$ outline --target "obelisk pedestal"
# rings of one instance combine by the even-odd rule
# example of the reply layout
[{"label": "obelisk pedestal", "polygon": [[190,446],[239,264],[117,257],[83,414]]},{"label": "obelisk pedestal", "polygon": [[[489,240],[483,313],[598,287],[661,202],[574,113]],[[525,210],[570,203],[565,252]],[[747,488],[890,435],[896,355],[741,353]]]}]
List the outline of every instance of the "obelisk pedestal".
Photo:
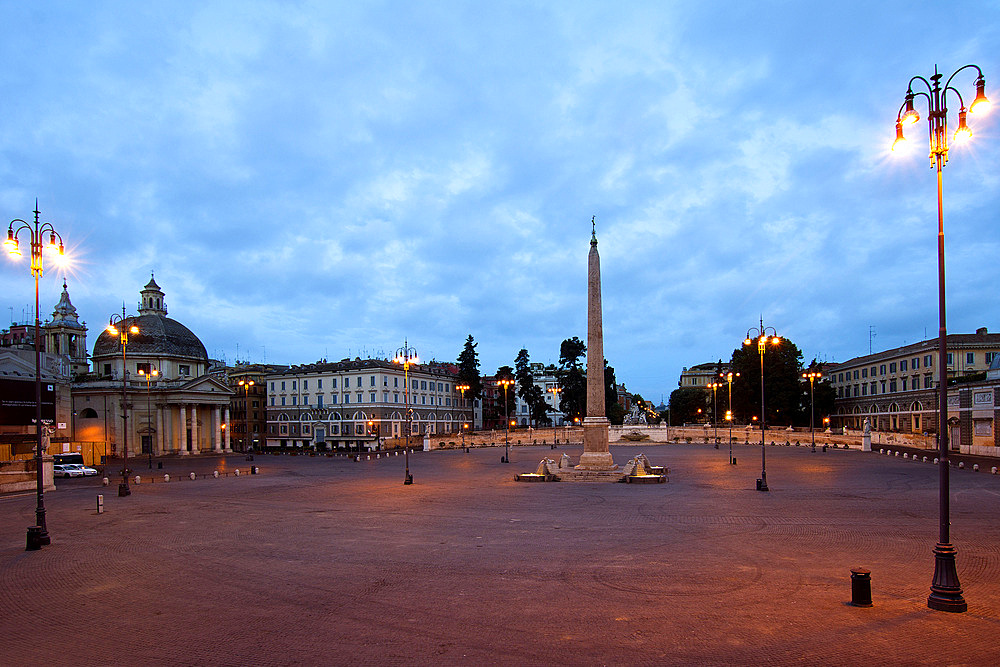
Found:
[{"label": "obelisk pedestal", "polygon": [[613,471],[618,468],[609,451],[608,422],[605,412],[605,391],[600,260],[597,248],[596,227],[592,219],[592,236],[588,264],[587,408],[583,424],[583,440],[584,450],[576,469],[592,471]]}]

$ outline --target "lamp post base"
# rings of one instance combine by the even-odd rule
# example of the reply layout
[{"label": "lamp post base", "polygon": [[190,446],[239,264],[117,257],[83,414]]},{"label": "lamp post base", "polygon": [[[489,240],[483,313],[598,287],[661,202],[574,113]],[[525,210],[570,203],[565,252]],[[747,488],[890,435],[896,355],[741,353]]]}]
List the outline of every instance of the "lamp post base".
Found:
[{"label": "lamp post base", "polygon": [[131,493],[129,485],[126,483],[120,483],[118,490],[118,496],[121,497],[129,496]]},{"label": "lamp post base", "polygon": [[940,611],[959,613],[967,611],[968,605],[964,599],[956,568],[956,551],[950,543],[942,543],[938,542],[934,550],[935,558],[935,571],[930,593],[927,604],[929,608]]}]

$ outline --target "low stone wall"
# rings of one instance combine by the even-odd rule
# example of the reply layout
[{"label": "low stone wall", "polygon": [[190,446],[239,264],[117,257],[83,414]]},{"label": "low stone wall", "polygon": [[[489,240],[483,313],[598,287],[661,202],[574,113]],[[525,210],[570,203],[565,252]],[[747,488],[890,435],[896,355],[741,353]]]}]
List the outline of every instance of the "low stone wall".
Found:
[{"label": "low stone wall", "polygon": [[[34,459],[6,462],[0,465],[0,493],[7,493],[33,491],[37,490],[37,470]],[[43,457],[43,490],[48,491],[56,490],[53,480],[52,457]]]}]

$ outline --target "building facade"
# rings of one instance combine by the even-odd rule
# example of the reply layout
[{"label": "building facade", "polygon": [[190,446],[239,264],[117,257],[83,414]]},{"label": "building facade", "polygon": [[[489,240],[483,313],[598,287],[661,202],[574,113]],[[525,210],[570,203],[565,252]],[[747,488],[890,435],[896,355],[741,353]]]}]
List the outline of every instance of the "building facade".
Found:
[{"label": "building facade", "polygon": [[463,423],[471,423],[473,412],[471,399],[463,400],[457,389],[457,366],[435,362],[410,364],[408,371],[400,364],[386,359],[355,359],[294,366],[262,377],[266,383],[267,411],[266,446],[270,449],[294,447],[313,447],[321,451],[340,449],[377,449],[388,439],[406,438],[408,428],[410,436],[459,434]]},{"label": "building facade", "polygon": [[[836,393],[834,414],[830,416],[832,426],[862,430],[866,419],[877,430],[932,434],[938,432],[938,388],[941,376],[939,365],[938,339],[934,338],[909,345],[855,358],[843,363],[829,365],[827,376]],[[1000,334],[990,334],[984,327],[973,334],[951,334],[947,336],[947,377],[950,383],[966,383],[986,379],[987,372],[1000,353]],[[961,391],[955,389],[956,402]]]},{"label": "building facade", "polygon": [[187,327],[168,317],[164,294],[152,278],[141,292],[137,316],[127,317],[119,326],[127,328],[136,326],[139,333],[130,333],[124,356],[119,334],[104,330],[93,345],[93,372],[73,384],[73,404],[76,440],[104,444],[107,456],[121,456],[127,435],[129,455],[190,454],[231,451],[228,425],[232,390],[209,371],[210,362],[204,345]]},{"label": "building facade", "polygon": [[226,370],[226,381],[233,393],[230,406],[231,445],[235,451],[258,451],[264,446],[267,429],[267,392],[265,376],[287,370],[288,366],[268,364],[237,363]]},{"label": "building facade", "polygon": [[720,373],[724,374],[729,371],[729,364],[720,361],[701,364],[687,368],[683,368],[678,381],[679,388],[696,388],[705,389],[710,384],[714,382],[720,382]]}]

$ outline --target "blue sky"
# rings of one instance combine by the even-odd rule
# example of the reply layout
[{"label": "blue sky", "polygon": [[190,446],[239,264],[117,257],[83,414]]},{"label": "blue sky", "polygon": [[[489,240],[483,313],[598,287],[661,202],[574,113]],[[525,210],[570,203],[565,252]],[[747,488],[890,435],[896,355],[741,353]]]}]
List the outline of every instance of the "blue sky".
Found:
[{"label": "blue sky", "polygon": [[[132,313],[152,269],[166,294],[171,316],[195,331],[213,357],[285,364],[393,353],[407,338],[423,359],[455,360],[468,334],[476,338],[484,373],[510,363],[523,346],[535,361],[556,362],[561,339],[586,335],[586,266],[591,216],[597,216],[603,275],[605,354],[629,388],[657,401],[675,388],[682,367],[728,357],[759,317],[798,344],[807,360],[843,361],[868,351],[870,326],[879,350],[936,336],[936,198],[923,121],[907,132],[916,147],[908,158],[889,153],[895,117],[911,76],[981,65],[992,102],[1000,104],[1000,5],[995,2],[760,2],[243,2],[0,2],[0,211],[4,221],[30,216],[35,199],[74,252],[69,293],[92,334],[125,302]],[[1000,111],[972,122],[973,145],[953,149],[944,180],[950,332],[970,332],[982,325],[999,332]],[[0,265],[3,317],[21,321],[34,295],[28,267],[4,261]],[[42,314],[50,315],[62,285],[51,269],[41,281]],[[974,95],[973,74],[955,80],[962,95]]]}]

